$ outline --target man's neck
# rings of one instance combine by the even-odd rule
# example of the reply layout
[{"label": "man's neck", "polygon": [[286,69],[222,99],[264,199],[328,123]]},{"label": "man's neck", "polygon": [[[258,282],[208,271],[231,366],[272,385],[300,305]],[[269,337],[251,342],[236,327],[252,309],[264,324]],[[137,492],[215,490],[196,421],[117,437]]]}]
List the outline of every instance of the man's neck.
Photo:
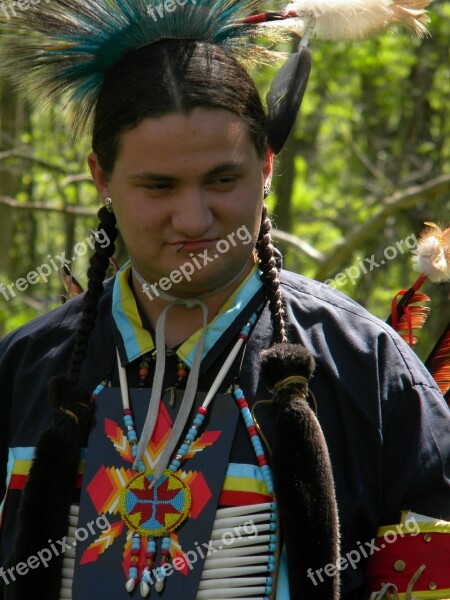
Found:
[{"label": "man's neck", "polygon": [[[165,330],[166,340],[166,346],[170,348],[177,346],[185,341],[197,331],[202,328],[202,311],[200,305],[193,308],[188,308],[182,305],[176,305],[170,311],[170,316],[167,318]],[[220,290],[217,294],[213,294],[202,299],[208,308],[208,322],[210,322],[218,313],[225,302],[241,284],[250,272],[254,265],[253,260],[249,260],[248,268],[244,269],[238,278],[233,281],[230,285],[224,289]],[[142,293],[142,287],[132,271],[132,285],[138,302],[154,329],[161,312],[171,303],[160,298],[149,299],[146,294]]]}]

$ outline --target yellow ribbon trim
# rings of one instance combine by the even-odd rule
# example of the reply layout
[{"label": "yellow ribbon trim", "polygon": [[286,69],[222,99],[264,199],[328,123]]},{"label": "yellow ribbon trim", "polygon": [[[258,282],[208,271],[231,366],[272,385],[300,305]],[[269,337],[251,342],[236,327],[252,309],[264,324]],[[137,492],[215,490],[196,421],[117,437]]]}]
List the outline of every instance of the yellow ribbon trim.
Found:
[{"label": "yellow ribbon trim", "polygon": [[[435,590],[413,591],[412,596],[408,596],[414,600],[450,600],[450,588],[439,590]],[[408,597],[406,593],[401,593],[396,596],[395,594],[387,594],[386,597],[387,599],[392,598],[398,598],[398,600],[408,600]]]},{"label": "yellow ribbon trim", "polygon": [[[450,534],[450,522],[445,521],[438,519],[426,521],[421,521],[424,517],[423,515],[419,515],[411,511],[402,511],[401,516],[400,524],[389,525],[380,527],[377,532],[376,537],[381,537],[387,533],[393,531],[399,534],[400,525],[405,525],[405,528],[400,530],[404,535],[420,533],[446,533]],[[414,530],[409,532],[409,529],[412,521],[414,525]]]}]

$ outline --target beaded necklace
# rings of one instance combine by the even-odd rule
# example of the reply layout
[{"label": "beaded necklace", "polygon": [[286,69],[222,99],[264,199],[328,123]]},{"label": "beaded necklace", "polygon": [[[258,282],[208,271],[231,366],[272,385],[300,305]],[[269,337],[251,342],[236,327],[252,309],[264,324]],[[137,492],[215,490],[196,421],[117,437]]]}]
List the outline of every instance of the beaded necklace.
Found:
[{"label": "beaded necklace", "polygon": [[[137,473],[128,483],[120,497],[119,508],[122,519],[132,531],[131,554],[127,581],[124,588],[130,593],[134,590],[139,578],[138,562],[142,544],[146,543],[145,563],[140,578],[140,593],[144,599],[150,594],[151,572],[154,567],[157,555],[157,539],[162,538],[155,590],[162,593],[166,576],[165,570],[170,564],[170,533],[178,528],[188,517],[191,504],[191,495],[190,490],[178,473],[185,456],[192,444],[195,440],[208,412],[209,405],[232,365],[242,346],[247,341],[251,328],[257,320],[257,313],[254,313],[239,334],[237,341],[215,379],[203,403],[198,409],[186,435],[170,463],[159,479],[155,482],[153,470],[147,469],[141,458],[137,463]],[[240,410],[269,494],[273,495],[273,477],[261,441],[242,389],[237,384],[233,386],[233,395]],[[126,373],[117,354],[125,427],[128,439],[132,449],[133,457],[137,455],[139,441],[136,432],[133,412],[130,405]],[[269,549],[268,572],[273,571],[277,544],[271,543]],[[271,502],[270,507],[271,531],[276,530],[276,502]],[[272,592],[272,579],[268,575],[264,591],[266,600]],[[94,391],[93,399],[103,390],[104,381]],[[148,509],[142,519],[142,505],[147,505]]]},{"label": "beaded necklace", "polygon": [[[185,379],[188,373],[186,364],[182,360],[178,360],[177,369],[177,380],[175,384],[163,390],[165,392],[170,392],[169,404],[173,407],[175,404],[175,397],[176,390],[178,390]],[[145,388],[149,373],[149,368],[150,362],[155,360],[155,352],[147,354],[142,357],[139,367],[138,376],[139,374],[139,382],[138,386],[140,391]]]}]

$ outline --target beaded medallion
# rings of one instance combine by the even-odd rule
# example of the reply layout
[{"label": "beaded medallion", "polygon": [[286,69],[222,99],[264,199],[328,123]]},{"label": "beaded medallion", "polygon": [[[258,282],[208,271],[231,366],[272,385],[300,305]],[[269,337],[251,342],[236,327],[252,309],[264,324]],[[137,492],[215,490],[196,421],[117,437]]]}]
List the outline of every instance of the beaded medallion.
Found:
[{"label": "beaded medallion", "polygon": [[119,504],[120,513],[125,523],[132,529],[145,537],[160,537],[176,529],[188,516],[191,503],[191,493],[189,488],[178,475],[169,470],[165,471],[162,477],[152,486],[154,477],[152,471],[146,470],[135,475],[129,482],[122,492]]},{"label": "beaded medallion", "polygon": [[[120,512],[121,521],[128,530],[123,567],[128,576],[125,588],[131,595],[138,584],[141,598],[148,598],[152,588],[161,594],[170,575],[168,597],[210,598],[229,597],[229,584],[243,597],[258,595],[258,600],[269,600],[273,587],[272,573],[275,567],[277,547],[277,514],[271,470],[254,421],[242,389],[237,383],[230,389],[244,421],[270,501],[254,506],[238,506],[216,511],[225,474],[223,456],[227,456],[233,442],[237,416],[236,412],[228,409],[230,395],[218,394],[218,389],[242,348],[257,317],[255,312],[241,330],[238,339],[185,433],[167,468],[155,482],[156,451],[156,447],[167,439],[161,430],[155,447],[138,456],[138,440],[134,415],[130,401],[125,368],[118,361],[124,428],[104,414],[104,429],[114,447],[126,461],[133,464],[133,470],[110,468],[103,466],[92,475],[87,491],[98,512]],[[199,549],[221,539],[236,524],[248,525],[250,520],[254,525],[254,536],[236,539],[233,549],[219,544],[211,560],[202,552],[205,568],[204,578],[200,569],[193,573],[189,564],[189,543]],[[208,472],[208,484],[202,474],[207,465],[202,458],[196,466],[196,455],[208,446],[216,455]],[[100,538],[83,550],[80,565],[98,559]],[[166,433],[172,431],[172,422],[163,403],[159,402],[157,418]],[[88,586],[80,587],[77,599],[85,600]],[[94,399],[103,391],[106,382],[102,382],[93,392]],[[211,430],[201,434],[207,414]],[[189,472],[184,471],[186,460],[192,461]],[[202,513],[201,526],[192,522]],[[172,575],[181,569],[183,580]],[[183,544],[178,536],[181,525],[183,530]],[[208,410],[213,399],[215,408],[212,414]],[[213,424],[216,420],[221,425],[215,430]],[[117,523],[117,536],[123,527]],[[258,543],[251,541],[258,534]],[[99,405],[106,407],[106,400]],[[189,574],[189,583],[184,579]]]}]

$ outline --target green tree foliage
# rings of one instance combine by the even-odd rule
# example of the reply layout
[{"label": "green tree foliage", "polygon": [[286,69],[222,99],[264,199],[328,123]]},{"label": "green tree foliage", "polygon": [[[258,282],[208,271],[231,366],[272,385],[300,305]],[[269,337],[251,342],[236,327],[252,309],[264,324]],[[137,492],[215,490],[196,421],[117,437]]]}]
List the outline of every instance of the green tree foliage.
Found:
[{"label": "green tree foliage", "polygon": [[[450,203],[450,126],[447,107],[450,94],[450,1],[432,5],[431,38],[413,41],[406,32],[356,43],[328,43],[312,40],[313,70],[300,116],[287,145],[277,160],[270,204],[279,230],[278,242],[283,251],[286,267],[334,285],[382,318],[387,317],[393,295],[413,282],[410,247],[397,244],[419,234],[425,220],[448,224]],[[73,144],[70,120],[63,115],[63,105],[47,110],[37,99],[31,108],[0,73],[0,281],[8,285],[63,252],[71,259],[74,246],[85,239],[96,225],[95,213],[98,203],[84,160],[89,150],[89,139]],[[42,279],[7,300],[0,294],[0,336],[60,302],[62,287],[58,274],[54,271],[45,283]],[[449,318],[448,285],[426,284],[425,292],[432,296],[432,314],[418,353],[425,353]],[[75,275],[85,284],[86,255],[78,258],[74,267]],[[267,91],[274,69],[265,69],[258,75],[261,91]],[[346,270],[361,264],[365,265],[351,281]],[[119,263],[125,259],[123,247],[119,253]],[[286,233],[296,238],[286,242]]]}]

